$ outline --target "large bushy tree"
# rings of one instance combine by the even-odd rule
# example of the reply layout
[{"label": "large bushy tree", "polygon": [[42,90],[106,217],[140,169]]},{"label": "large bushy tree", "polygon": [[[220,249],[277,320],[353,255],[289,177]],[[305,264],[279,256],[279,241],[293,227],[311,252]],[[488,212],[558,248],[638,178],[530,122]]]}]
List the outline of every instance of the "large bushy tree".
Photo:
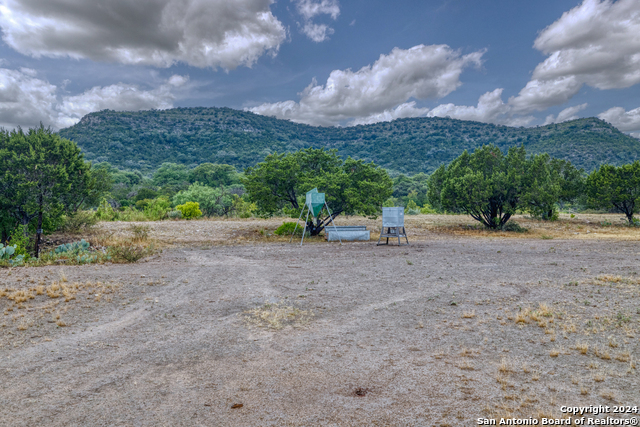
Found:
[{"label": "large bushy tree", "polygon": [[305,192],[317,187],[320,192],[325,192],[326,201],[332,213],[331,217],[325,216],[310,220],[307,226],[312,235],[317,235],[334,218],[341,214],[373,215],[379,211],[384,201],[391,196],[393,183],[387,172],[374,164],[348,158],[343,161],[334,150],[312,149],[310,148],[293,153],[268,155],[265,161],[246,169],[243,182],[250,197],[257,205],[261,215],[272,215],[283,209],[300,210],[304,204]]},{"label": "large bushy tree", "polygon": [[589,205],[595,208],[614,209],[626,215],[629,224],[634,224],[634,215],[640,208],[640,161],[635,161],[634,163],[623,165],[618,167],[610,165],[603,165],[588,176],[586,182],[586,189]]},{"label": "large bushy tree", "polygon": [[198,182],[205,185],[212,187],[228,186],[240,183],[240,178],[234,166],[225,164],[202,163],[189,172],[189,181],[192,183]]},{"label": "large bushy tree", "polygon": [[468,214],[488,227],[494,229],[501,229],[518,210],[527,211],[540,219],[555,219],[557,215],[556,203],[573,201],[582,194],[584,185],[583,170],[578,170],[568,161],[551,158],[548,154],[535,155],[527,159],[524,147],[512,147],[505,156],[497,146],[487,145],[475,150],[472,155],[466,151],[447,166],[442,166],[429,177],[428,199],[436,209]]},{"label": "large bushy tree", "polygon": [[496,229],[502,228],[519,207],[525,190],[527,174],[527,162],[525,150],[521,147],[511,148],[506,156],[495,145],[488,145],[477,149],[471,155],[466,151],[447,166],[442,166],[430,177],[429,190],[430,203],[447,211],[466,213],[489,228]]},{"label": "large bushy tree", "polygon": [[89,163],[84,161],[83,156],[76,144],[60,137],[50,129],[41,125],[37,128],[30,129],[25,133],[21,128],[11,132],[0,131],[0,207],[4,213],[4,221],[13,220],[16,224],[36,226],[36,239],[35,254],[38,255],[40,235],[45,222],[52,223],[64,213],[71,213],[85,205],[95,202],[109,185],[104,175],[92,172]]},{"label": "large bushy tree", "polygon": [[556,220],[558,216],[557,203],[562,202],[573,202],[584,192],[584,170],[575,168],[570,161],[552,158],[547,154],[541,154],[530,157],[527,178],[525,179],[526,189],[522,198],[523,208],[537,218],[545,220]]}]

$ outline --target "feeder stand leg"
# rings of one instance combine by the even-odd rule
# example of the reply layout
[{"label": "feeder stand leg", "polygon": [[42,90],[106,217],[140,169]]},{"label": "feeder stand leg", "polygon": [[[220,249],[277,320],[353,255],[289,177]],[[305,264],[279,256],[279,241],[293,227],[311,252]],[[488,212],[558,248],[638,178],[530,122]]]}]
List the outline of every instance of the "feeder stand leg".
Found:
[{"label": "feeder stand leg", "polygon": [[310,213],[310,209],[309,207],[307,214],[305,222],[305,226],[304,228],[302,237],[301,242],[301,246],[302,246],[305,234],[306,234],[307,223],[309,214]]},{"label": "feeder stand leg", "polygon": [[336,231],[336,235],[338,236],[340,242],[340,246],[342,244],[341,239],[334,222],[333,221],[332,215],[325,200],[325,206],[330,216],[330,220],[333,226],[335,231]]},{"label": "feeder stand leg", "polygon": [[[290,244],[292,241],[292,239],[294,235],[302,215],[304,211],[304,206],[303,209],[302,208],[301,213],[295,227],[290,239]],[[305,205],[306,207],[306,204]]]}]

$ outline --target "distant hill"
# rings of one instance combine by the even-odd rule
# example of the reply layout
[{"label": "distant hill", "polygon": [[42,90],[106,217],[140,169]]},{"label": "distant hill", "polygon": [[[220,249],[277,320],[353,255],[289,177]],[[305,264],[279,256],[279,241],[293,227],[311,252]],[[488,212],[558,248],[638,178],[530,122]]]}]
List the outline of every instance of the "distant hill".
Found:
[{"label": "distant hill", "polygon": [[640,153],[640,140],[622,133],[609,124],[596,118],[587,118],[552,125],[529,128],[518,128],[445,118],[412,118],[344,128],[310,126],[227,108],[176,108],[176,109],[133,112],[118,112],[107,110],[89,114],[74,126],[61,130],[60,135],[76,142],[83,150],[87,159],[96,162],[107,161],[118,167],[149,172],[164,162],[173,162],[191,165],[207,162],[232,164],[241,169],[255,164],[274,152],[294,151],[308,147],[336,148],[341,155],[372,161],[392,171],[410,174],[421,172],[430,173],[440,165],[454,159],[465,149],[472,150],[484,144],[493,143],[504,149],[516,145],[524,145],[528,153],[546,152],[555,157],[567,159],[588,171],[603,163],[621,164],[638,160]]}]

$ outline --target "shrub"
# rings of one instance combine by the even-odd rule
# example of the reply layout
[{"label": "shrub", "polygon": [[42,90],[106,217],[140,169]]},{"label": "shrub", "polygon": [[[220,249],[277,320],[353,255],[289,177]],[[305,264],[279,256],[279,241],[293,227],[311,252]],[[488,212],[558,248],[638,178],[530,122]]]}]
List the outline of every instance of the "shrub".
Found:
[{"label": "shrub", "polygon": [[181,212],[177,210],[173,210],[169,212],[168,213],[167,215],[169,219],[181,219],[182,217],[182,212]]},{"label": "shrub", "polygon": [[151,228],[147,225],[133,225],[129,228],[134,235],[133,241],[139,242],[147,240],[149,235],[150,229]]},{"label": "shrub", "polygon": [[195,202],[199,203],[199,208],[205,216],[220,216],[227,215],[231,212],[233,205],[235,196],[223,188],[212,188],[196,182],[188,187],[188,189],[179,192],[172,198],[175,205],[185,204],[187,202]]},{"label": "shrub", "polygon": [[27,232],[27,226],[18,226],[13,232],[10,236],[8,240],[15,248],[15,256],[22,255],[28,259],[29,257],[29,253],[28,249],[30,242]]},{"label": "shrub", "polygon": [[528,229],[521,226],[516,222],[512,220],[509,220],[502,228],[503,231],[514,232],[523,233],[528,232]]},{"label": "shrub", "polygon": [[258,209],[256,203],[252,203],[248,201],[245,201],[242,197],[236,196],[233,203],[233,209],[236,213],[238,217],[243,218],[247,218],[251,217],[256,214]]},{"label": "shrub", "polygon": [[104,197],[98,207],[96,211],[95,216],[98,220],[105,221],[113,221],[117,219],[118,215],[113,209],[110,203]]},{"label": "shrub", "polygon": [[64,233],[76,234],[81,233],[88,230],[94,226],[98,221],[94,212],[88,211],[78,211],[74,213],[64,217],[64,221],[60,227],[59,230]]},{"label": "shrub", "polygon": [[159,197],[149,201],[144,209],[144,213],[147,218],[152,221],[161,220],[166,218],[168,213],[171,209],[171,205],[168,198],[164,197]]},{"label": "shrub", "polygon": [[420,213],[425,214],[436,214],[437,212],[429,203],[425,203],[425,205],[421,208],[420,209]]},{"label": "shrub", "polygon": [[133,221],[138,222],[147,221],[148,217],[142,212],[137,210],[130,206],[126,208],[121,212],[117,213],[117,219],[123,221]]},{"label": "shrub", "polygon": [[199,207],[199,202],[187,202],[184,204],[176,206],[176,209],[181,212],[183,218],[187,219],[187,220],[195,218],[202,216],[202,212]]},{"label": "shrub", "polygon": [[405,213],[409,215],[416,215],[420,213],[420,210],[418,206],[413,200],[409,200],[405,209]]},{"label": "shrub", "polygon": [[285,222],[274,231],[275,235],[291,236],[296,229],[296,235],[301,236],[303,231],[304,225],[300,225],[298,224],[296,228],[296,222]]},{"label": "shrub", "polygon": [[116,246],[109,247],[109,254],[115,262],[124,262],[133,263],[138,261],[144,257],[153,253],[153,246],[146,247],[132,244],[128,243],[124,243]]}]

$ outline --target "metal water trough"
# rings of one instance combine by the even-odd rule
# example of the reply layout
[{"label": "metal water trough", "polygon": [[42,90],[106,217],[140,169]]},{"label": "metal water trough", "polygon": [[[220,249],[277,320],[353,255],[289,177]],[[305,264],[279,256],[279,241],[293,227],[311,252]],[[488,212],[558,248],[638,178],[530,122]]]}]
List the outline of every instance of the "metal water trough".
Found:
[{"label": "metal water trough", "polygon": [[325,237],[327,241],[334,241],[338,240],[345,241],[370,241],[370,231],[366,230],[366,226],[337,226],[335,227],[325,227]]}]

